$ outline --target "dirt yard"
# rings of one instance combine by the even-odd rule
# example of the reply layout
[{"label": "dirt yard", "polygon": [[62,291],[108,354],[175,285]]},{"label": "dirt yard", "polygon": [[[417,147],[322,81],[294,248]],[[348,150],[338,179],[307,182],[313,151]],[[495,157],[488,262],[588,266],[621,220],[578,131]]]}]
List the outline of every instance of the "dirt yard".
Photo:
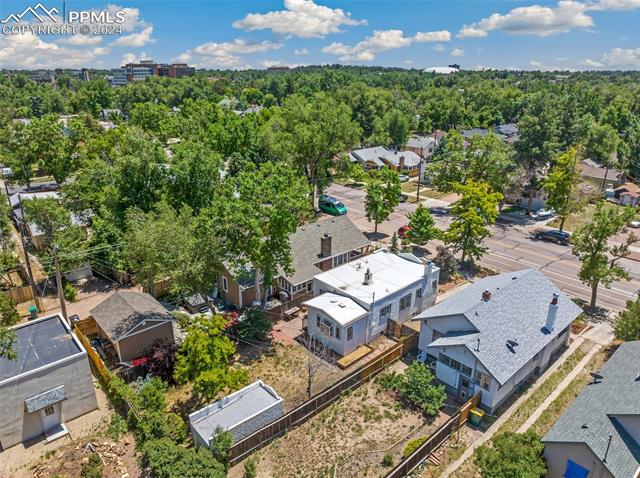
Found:
[{"label": "dirt yard", "polygon": [[[258,452],[251,459],[257,460],[258,478],[328,477],[348,477],[379,476],[392,468],[381,464],[386,451],[392,454],[394,465],[398,463],[405,445],[409,440],[431,434],[440,422],[446,420],[446,416],[431,423],[426,422],[421,413],[410,409],[400,403],[390,394],[374,383],[370,382],[347,394],[311,420]],[[243,466],[242,462],[229,471],[229,478],[242,478]],[[403,364],[398,362],[393,366],[402,368]]]}]

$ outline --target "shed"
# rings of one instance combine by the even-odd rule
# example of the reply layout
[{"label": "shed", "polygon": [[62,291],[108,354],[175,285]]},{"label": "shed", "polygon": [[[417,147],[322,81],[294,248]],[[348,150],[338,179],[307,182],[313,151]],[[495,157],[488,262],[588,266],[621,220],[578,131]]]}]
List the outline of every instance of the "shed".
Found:
[{"label": "shed", "polygon": [[284,401],[273,388],[259,380],[189,415],[189,426],[196,446],[208,446],[219,429],[231,432],[233,439],[233,443],[240,441],[253,433],[284,415]]}]

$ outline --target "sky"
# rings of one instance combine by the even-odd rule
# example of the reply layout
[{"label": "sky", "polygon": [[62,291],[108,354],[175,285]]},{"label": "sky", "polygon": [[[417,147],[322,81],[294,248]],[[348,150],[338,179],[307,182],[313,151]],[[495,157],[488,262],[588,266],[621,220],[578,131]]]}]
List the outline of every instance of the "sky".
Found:
[{"label": "sky", "polygon": [[[225,69],[263,68],[282,65],[342,64],[420,68],[458,64],[465,69],[580,70],[640,70],[640,0],[562,0],[558,1],[410,0],[205,0],[195,1],[143,0],[115,0],[111,3],[94,0],[40,0],[46,10],[57,9],[56,24],[62,23],[62,12],[123,12],[122,32],[111,34],[53,34],[13,33],[4,29],[13,25],[36,25],[39,21],[29,13],[17,21],[9,16],[36,6],[38,1],[0,0],[0,20],[4,21],[0,35],[0,68],[110,68],[141,59],[152,59],[158,62],[185,62],[200,68]],[[107,30],[114,25],[103,20],[102,24]]]}]

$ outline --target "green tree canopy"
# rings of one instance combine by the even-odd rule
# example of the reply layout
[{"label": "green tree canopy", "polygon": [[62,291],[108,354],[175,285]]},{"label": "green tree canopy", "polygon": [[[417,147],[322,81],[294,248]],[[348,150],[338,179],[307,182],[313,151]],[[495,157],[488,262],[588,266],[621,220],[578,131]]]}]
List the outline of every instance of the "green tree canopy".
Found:
[{"label": "green tree canopy", "polygon": [[613,326],[615,337],[620,340],[627,341],[631,341],[640,340],[640,296],[637,296],[635,300],[628,300],[625,308],[614,321]]},{"label": "green tree canopy", "polygon": [[474,452],[474,460],[480,471],[482,478],[503,478],[507,477],[530,478],[542,478],[546,476],[547,469],[543,454],[544,446],[539,437],[533,432],[529,431],[523,434],[511,432],[501,433],[492,438],[490,446],[484,444]]},{"label": "green tree canopy", "polygon": [[365,208],[366,216],[369,222],[374,221],[374,232],[377,232],[379,224],[387,220],[390,215],[399,203],[399,197],[401,193],[401,185],[398,172],[387,167],[385,167],[380,170],[372,170],[367,180],[367,185],[365,201]]},{"label": "green tree canopy", "polygon": [[556,160],[550,172],[543,181],[543,186],[547,194],[547,206],[553,208],[560,219],[560,224],[559,229],[563,230],[564,224],[567,218],[570,214],[579,212],[586,205],[584,200],[580,196],[579,186],[581,181],[581,174],[579,168],[579,156],[577,148],[571,148],[559,156]]},{"label": "green tree canopy", "polygon": [[422,245],[433,239],[438,238],[441,231],[436,227],[435,222],[428,208],[424,207],[421,203],[414,212],[409,214],[409,226],[411,228],[407,236],[414,242]]}]

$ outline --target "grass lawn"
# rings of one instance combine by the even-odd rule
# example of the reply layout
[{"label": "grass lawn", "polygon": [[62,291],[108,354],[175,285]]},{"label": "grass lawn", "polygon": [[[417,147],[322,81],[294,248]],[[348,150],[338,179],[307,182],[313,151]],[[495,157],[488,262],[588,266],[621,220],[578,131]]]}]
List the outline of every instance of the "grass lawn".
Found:
[{"label": "grass lawn", "polygon": [[[430,435],[437,427],[425,421],[420,411],[408,408],[374,382],[369,382],[346,394],[333,404],[304,424],[288,433],[254,455],[257,462],[258,478],[337,477],[345,478],[376,477],[382,476],[391,469],[391,465],[384,466],[382,462],[386,451],[392,455],[394,465],[398,463],[406,443],[411,439]],[[229,471],[229,478],[240,478],[243,464],[239,464]]]},{"label": "grass lawn", "polygon": [[[589,204],[579,213],[570,215],[565,221],[564,230],[572,232],[589,222],[592,218],[596,208],[595,204]],[[557,217],[548,223],[549,226],[558,228],[560,224],[560,218]],[[606,207],[612,209],[617,209],[624,207],[609,202],[605,202]]]}]

